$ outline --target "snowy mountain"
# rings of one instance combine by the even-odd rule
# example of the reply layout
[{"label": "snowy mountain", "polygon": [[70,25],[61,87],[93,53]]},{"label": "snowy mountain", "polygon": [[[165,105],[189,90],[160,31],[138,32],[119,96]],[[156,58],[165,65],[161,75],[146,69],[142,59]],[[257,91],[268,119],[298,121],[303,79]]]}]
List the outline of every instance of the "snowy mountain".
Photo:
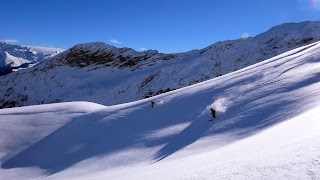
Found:
[{"label": "snowy mountain", "polygon": [[225,41],[216,43],[204,49],[190,51],[185,53],[169,54],[160,53],[154,50],[139,52],[129,48],[118,48],[102,43],[94,43],[80,44],[33,68],[8,75],[0,79],[0,95],[0,107],[4,108],[47,103],[75,101],[88,101],[106,105],[111,105],[134,101],[184,87],[235,71],[288,51],[320,40],[320,22],[304,22],[300,23],[290,23],[277,26],[264,33],[252,38]]},{"label": "snowy mountain", "polygon": [[7,74],[13,71],[16,71],[20,69],[24,69],[36,65],[36,64],[45,60],[51,58],[61,52],[62,52],[62,49],[54,48],[34,47],[30,47],[17,45],[13,45],[5,43],[0,42],[0,76],[3,75]]},{"label": "snowy mountain", "polygon": [[[113,106],[106,106],[85,102],[77,102],[50,104],[0,110],[0,177],[4,179],[198,179],[320,179],[320,125],[319,121],[320,105],[320,41],[293,50],[234,72],[203,82],[146,99]],[[71,67],[61,66],[59,73],[69,70],[63,77],[73,79],[72,84],[81,84],[83,80],[95,80],[96,74],[103,75],[101,71],[87,71],[95,65],[78,69],[84,73],[68,74]],[[214,108],[217,112],[217,118],[212,120],[209,108]],[[151,109],[150,100],[155,101],[155,107]],[[46,72],[58,70],[54,67]],[[80,90],[74,89],[75,93]]]}]

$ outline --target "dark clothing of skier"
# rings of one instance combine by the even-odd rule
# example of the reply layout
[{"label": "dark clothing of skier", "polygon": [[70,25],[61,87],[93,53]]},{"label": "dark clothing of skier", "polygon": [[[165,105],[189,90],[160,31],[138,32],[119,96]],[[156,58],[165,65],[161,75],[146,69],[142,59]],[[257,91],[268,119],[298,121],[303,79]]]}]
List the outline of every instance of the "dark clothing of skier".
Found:
[{"label": "dark clothing of skier", "polygon": [[214,109],[210,108],[211,114],[213,118],[216,118],[216,111]]},{"label": "dark clothing of skier", "polygon": [[151,105],[153,109],[154,107],[154,101],[151,101]]}]

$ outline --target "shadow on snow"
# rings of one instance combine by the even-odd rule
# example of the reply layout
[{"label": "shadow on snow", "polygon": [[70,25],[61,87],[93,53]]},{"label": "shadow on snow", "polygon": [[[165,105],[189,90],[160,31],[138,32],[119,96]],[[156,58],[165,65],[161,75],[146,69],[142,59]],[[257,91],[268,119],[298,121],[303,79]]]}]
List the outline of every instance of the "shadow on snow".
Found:
[{"label": "shadow on snow", "polygon": [[[87,159],[119,152],[134,146],[150,147],[163,146],[151,157],[154,162],[158,162],[180,150],[192,144],[203,137],[210,137],[228,133],[238,137],[237,139],[246,137],[262,129],[284,120],[295,116],[307,110],[309,107],[301,105],[309,103],[304,100],[313,98],[320,94],[318,91],[288,99],[284,95],[273,99],[273,94],[289,93],[294,90],[319,82],[319,76],[315,75],[289,86],[277,89],[273,92],[268,91],[266,87],[273,84],[259,87],[251,87],[247,85],[258,80],[255,78],[250,78],[246,81],[237,81],[223,86],[217,85],[215,89],[196,93],[191,96],[177,96],[172,100],[163,105],[156,105],[155,109],[151,109],[149,104],[140,104],[135,107],[112,112],[108,112],[103,110],[82,116],[76,118],[67,124],[13,157],[5,161],[1,166],[6,169],[22,167],[30,167],[35,166],[46,170],[50,175],[61,171],[75,164]],[[209,112],[203,116],[199,116],[203,110],[215,100],[220,97],[224,97],[229,99],[231,103],[226,112],[222,114],[217,113],[218,118],[213,121],[208,121],[211,117]],[[160,139],[146,139],[145,137],[148,133],[183,123],[189,123],[189,125],[178,134],[159,138]],[[232,142],[232,140],[229,142],[220,142],[212,141],[213,144],[223,144]],[[128,163],[119,161],[118,166],[126,165]],[[240,90],[227,91],[235,87]],[[144,157],[149,160],[150,157]]]}]

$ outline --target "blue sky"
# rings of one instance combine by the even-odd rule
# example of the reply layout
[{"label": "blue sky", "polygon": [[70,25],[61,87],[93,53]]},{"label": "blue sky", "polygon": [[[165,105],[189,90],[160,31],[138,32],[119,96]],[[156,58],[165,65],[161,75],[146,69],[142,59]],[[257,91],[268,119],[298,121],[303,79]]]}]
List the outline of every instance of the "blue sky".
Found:
[{"label": "blue sky", "polygon": [[219,41],[240,38],[243,33],[248,33],[251,37],[261,33],[276,25],[287,22],[299,22],[309,20],[320,20],[320,0],[27,0],[6,0],[1,2],[2,18],[0,32],[0,40],[18,44],[57,47],[67,49],[79,43],[101,41],[119,47],[130,47],[138,50],[142,48],[153,49],[168,53],[175,52],[182,52],[194,49],[200,49]]}]

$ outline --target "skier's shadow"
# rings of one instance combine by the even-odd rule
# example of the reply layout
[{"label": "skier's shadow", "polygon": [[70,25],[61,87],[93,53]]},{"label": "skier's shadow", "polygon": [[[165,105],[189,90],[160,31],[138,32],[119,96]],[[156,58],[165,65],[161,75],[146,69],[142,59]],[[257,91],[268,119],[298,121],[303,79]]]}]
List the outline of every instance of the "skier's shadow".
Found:
[{"label": "skier's shadow", "polygon": [[156,160],[152,164],[156,163],[162,160],[176,152],[184,148],[193,143],[199,139],[216,123],[215,120],[211,121],[208,120],[210,119],[205,119],[201,118],[203,119],[196,119],[186,128],[177,135],[173,137],[171,141],[170,141],[163,147],[157,152],[154,158]]}]

